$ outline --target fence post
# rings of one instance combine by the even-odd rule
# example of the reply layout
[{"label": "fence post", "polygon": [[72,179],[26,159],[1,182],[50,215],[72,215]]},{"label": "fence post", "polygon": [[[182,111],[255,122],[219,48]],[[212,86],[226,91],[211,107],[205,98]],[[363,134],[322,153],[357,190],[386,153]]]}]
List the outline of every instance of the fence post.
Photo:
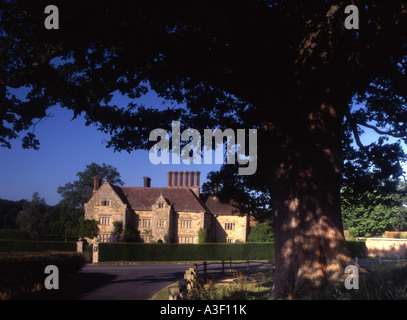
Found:
[{"label": "fence post", "polygon": [[225,264],[224,260],[220,261],[222,262],[222,274],[226,273],[225,272]]},{"label": "fence post", "polygon": [[246,261],[246,271],[249,271],[250,269],[250,263],[248,259]]},{"label": "fence post", "polygon": [[203,272],[206,277],[207,271],[207,262],[205,262],[207,261],[203,262]]}]

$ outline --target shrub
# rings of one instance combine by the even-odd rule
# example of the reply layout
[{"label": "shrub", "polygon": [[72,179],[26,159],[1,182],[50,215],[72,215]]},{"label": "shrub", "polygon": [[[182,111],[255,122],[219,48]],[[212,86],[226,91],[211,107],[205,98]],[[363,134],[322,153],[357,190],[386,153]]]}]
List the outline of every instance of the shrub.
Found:
[{"label": "shrub", "polygon": [[198,242],[199,244],[203,244],[207,242],[206,231],[204,228],[200,228],[198,234]]},{"label": "shrub", "polygon": [[248,236],[248,241],[251,242],[268,242],[273,241],[274,236],[272,222],[270,221],[265,221],[267,222],[259,223],[255,226],[250,228],[250,232]]},{"label": "shrub", "polygon": [[57,251],[76,251],[76,242],[54,241],[42,241],[20,240],[0,240],[0,252],[34,252]]},{"label": "shrub", "polygon": [[367,249],[366,245],[364,241],[355,241],[347,240],[346,243],[352,257],[367,257]]},{"label": "shrub", "polygon": [[0,239],[25,239],[29,238],[29,234],[27,232],[16,229],[0,229]]},{"label": "shrub", "polygon": [[59,280],[61,286],[65,285],[70,277],[80,271],[85,262],[82,254],[75,253],[59,252],[31,253],[17,253],[1,253],[0,256],[0,286],[0,299],[8,299],[17,297],[20,295],[43,290],[43,284],[46,277],[44,270],[47,265],[54,265],[58,267],[59,273]]},{"label": "shrub", "polygon": [[99,232],[98,222],[95,220],[82,220],[79,229],[79,236],[82,237],[86,237],[93,238],[97,237],[97,236]]}]

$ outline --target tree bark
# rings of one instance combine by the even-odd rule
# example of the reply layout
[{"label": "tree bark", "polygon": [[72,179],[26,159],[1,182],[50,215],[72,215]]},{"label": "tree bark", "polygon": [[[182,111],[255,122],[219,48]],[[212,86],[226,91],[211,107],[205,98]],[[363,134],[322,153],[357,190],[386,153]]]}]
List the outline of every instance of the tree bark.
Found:
[{"label": "tree bark", "polygon": [[279,159],[279,165],[274,169],[271,187],[272,205],[274,210],[275,248],[276,269],[274,283],[271,298],[292,297],[323,287],[329,282],[344,278],[344,269],[349,262],[350,257],[347,249],[343,231],[341,216],[340,189],[342,161],[341,142],[341,126],[342,118],[331,105],[323,103],[315,110],[308,113],[301,121],[293,119],[288,135],[284,135],[283,147]]}]

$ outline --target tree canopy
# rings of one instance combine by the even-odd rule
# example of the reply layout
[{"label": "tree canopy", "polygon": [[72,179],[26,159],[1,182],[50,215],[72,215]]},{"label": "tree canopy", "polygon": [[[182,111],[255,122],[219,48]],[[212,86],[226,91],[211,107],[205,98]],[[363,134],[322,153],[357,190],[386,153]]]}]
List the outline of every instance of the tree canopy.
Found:
[{"label": "tree canopy", "polygon": [[57,191],[62,197],[60,204],[68,206],[68,207],[78,209],[78,208],[83,209],[83,205],[91,198],[94,186],[94,177],[98,177],[102,179],[106,179],[110,183],[122,186],[124,183],[120,178],[120,174],[115,167],[102,163],[102,166],[96,163],[87,164],[84,171],[79,172],[75,175],[79,178],[73,182],[69,182],[62,186],[58,187]]}]

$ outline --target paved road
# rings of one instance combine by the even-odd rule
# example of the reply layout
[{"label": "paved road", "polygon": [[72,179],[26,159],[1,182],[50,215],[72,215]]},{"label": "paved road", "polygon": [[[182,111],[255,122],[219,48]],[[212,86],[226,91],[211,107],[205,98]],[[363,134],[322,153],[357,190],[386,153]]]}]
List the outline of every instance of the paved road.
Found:
[{"label": "paved road", "polygon": [[[191,264],[153,264],[151,265],[88,265],[83,268],[81,272],[82,277],[86,282],[83,286],[82,292],[77,295],[74,299],[85,300],[146,300],[165,287],[183,278],[185,271],[193,265]],[[207,271],[211,273],[216,272],[221,272],[222,269],[221,264],[208,264]],[[268,264],[260,263],[251,263],[250,270],[269,266]],[[246,270],[246,263],[239,265],[232,264],[232,270]],[[225,272],[229,271],[229,264],[225,262]]]},{"label": "paved road", "polygon": [[80,300],[146,300],[165,287],[183,278],[186,269],[192,266],[187,264],[169,264],[167,265],[156,264],[152,265],[86,265],[81,272],[86,280],[84,292],[80,293],[76,298]]}]

